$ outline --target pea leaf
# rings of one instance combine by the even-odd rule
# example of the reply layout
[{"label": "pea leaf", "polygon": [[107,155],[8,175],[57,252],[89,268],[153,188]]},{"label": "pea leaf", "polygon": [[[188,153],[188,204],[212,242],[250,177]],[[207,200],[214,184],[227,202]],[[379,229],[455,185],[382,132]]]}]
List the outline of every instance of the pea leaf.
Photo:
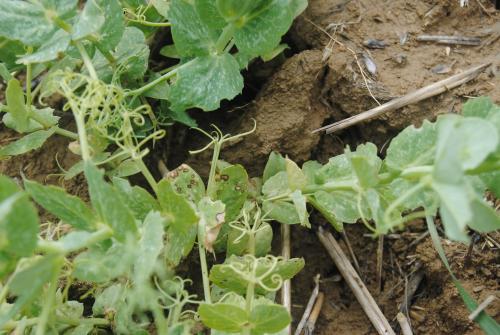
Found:
[{"label": "pea leaf", "polygon": [[[31,255],[37,244],[37,237],[39,229],[39,222],[37,212],[35,208],[28,198],[22,194],[20,189],[15,182],[5,176],[0,175],[0,232],[2,237],[0,245],[0,251],[4,252],[15,258]],[[4,273],[0,267],[0,278]]]},{"label": "pea leaf", "polygon": [[236,45],[241,52],[251,55],[258,56],[264,56],[270,53],[280,44],[281,38],[289,29],[295,17],[305,8],[307,1],[303,0],[276,0],[265,4],[255,12],[245,17],[243,21],[239,24],[234,36]]},{"label": "pea leaf", "polygon": [[136,285],[144,285],[148,283],[151,275],[154,271],[158,258],[163,248],[163,237],[165,222],[165,218],[161,216],[159,212],[150,212],[145,219],[141,229],[141,240],[139,241],[138,254],[134,266],[134,278]]},{"label": "pea leaf", "polygon": [[204,303],[199,306],[198,311],[202,321],[209,328],[230,333],[236,333],[240,332],[248,321],[248,316],[245,310],[241,308],[231,304],[217,303],[219,304],[208,304]]},{"label": "pea leaf", "polygon": [[115,238],[120,241],[125,241],[129,235],[137,235],[137,228],[134,217],[128,207],[122,202],[118,191],[112,186],[103,180],[103,172],[90,162],[84,162],[84,170],[89,188],[89,192],[93,207],[96,209],[97,213],[104,223],[109,225],[113,229]]},{"label": "pea leaf", "polygon": [[254,307],[251,312],[249,320],[250,321],[251,333],[253,335],[270,334],[278,332],[290,324],[291,318],[288,312],[285,307],[280,305],[274,304],[266,305],[268,304],[262,304]]},{"label": "pea leaf", "polygon": [[10,81],[13,78],[5,63],[1,62],[0,63],[0,77],[6,82]]},{"label": "pea leaf", "polygon": [[7,321],[12,320],[21,309],[27,305],[39,295],[45,283],[47,283],[55,274],[55,273],[60,266],[61,260],[58,255],[48,255],[50,256],[41,257],[33,260],[23,268],[15,273],[9,280],[9,285],[10,293],[17,296],[15,303],[9,310],[8,312],[0,316],[0,327],[2,327]]},{"label": "pea leaf", "polygon": [[191,167],[186,164],[183,164],[171,171],[166,175],[166,179],[169,180],[172,186],[178,194],[184,195],[186,198],[194,204],[196,204],[202,199],[205,194],[205,187],[203,182],[200,176]]},{"label": "pea leaf", "polygon": [[157,194],[163,216],[167,217],[167,226],[168,224],[167,236],[166,255],[170,264],[176,266],[180,262],[181,258],[187,255],[193,248],[197,233],[197,227],[198,217],[188,201],[181,195],[175,192],[170,181],[163,179],[158,185]]},{"label": "pea leaf", "polygon": [[18,59],[18,63],[26,64],[33,63],[41,63],[50,61],[58,58],[63,55],[63,54],[69,46],[71,39],[70,34],[62,30],[59,30],[54,33],[52,37],[41,45],[34,53],[28,54]]},{"label": "pea leaf", "polygon": [[[234,271],[232,267],[226,264],[232,264],[239,269],[246,269],[243,271],[251,271],[253,265],[254,259],[246,256],[239,257],[234,255],[225,259],[224,264],[218,264],[213,266],[210,272],[210,280],[216,285],[221,288],[229,290],[239,294],[245,294],[248,283],[247,279],[240,273]],[[279,260],[277,264],[273,266],[273,260],[266,258],[259,258],[256,270],[256,276],[260,276],[267,274],[261,281],[268,287],[276,288],[277,283],[274,278],[279,275],[283,280],[290,279],[302,269],[304,265],[304,259],[295,258],[288,260]],[[269,291],[258,285],[256,287],[256,293],[264,295]]]},{"label": "pea leaf", "polygon": [[226,99],[230,100],[240,93],[243,88],[243,79],[240,73],[238,64],[232,55],[226,53],[221,55],[211,55],[198,57],[192,60],[178,68],[177,76],[175,81],[171,87],[169,94],[169,99],[171,102],[171,109],[177,111],[195,107],[203,109],[205,111],[211,111],[219,108],[221,100]]},{"label": "pea leaf", "polygon": [[435,123],[424,121],[420,128],[415,128],[413,125],[406,128],[395,137],[391,142],[387,150],[387,154],[384,163],[391,169],[400,171],[406,168],[424,165],[428,165],[433,163],[435,154],[435,149],[437,134]]},{"label": "pea leaf", "polygon": [[103,9],[100,6],[97,0],[87,0],[85,5],[76,22],[73,26],[73,30],[71,38],[74,40],[78,40],[98,31],[102,27],[105,22],[105,18]]},{"label": "pea leaf", "polygon": [[297,165],[297,164],[288,158],[285,158],[285,169],[287,177],[288,185],[289,189],[293,191],[303,189],[307,185],[307,181],[306,177],[302,171]]},{"label": "pea leaf", "polygon": [[377,155],[377,147],[371,143],[362,144],[357,147],[356,151],[352,153],[348,152],[347,156],[351,164],[353,171],[357,177],[359,185],[363,188],[367,189],[374,186],[378,183],[378,177],[379,171],[381,167],[382,161]]},{"label": "pea leaf", "polygon": [[35,2],[31,2],[11,0],[4,0],[0,2],[0,35],[4,36],[9,39],[18,40],[25,44],[34,46],[39,45],[50,39],[57,28],[52,20],[47,18],[58,16],[63,17],[76,8],[77,0],[43,1]]},{"label": "pea leaf", "polygon": [[221,200],[225,205],[225,219],[227,223],[235,220],[238,217],[247,197],[248,187],[248,175],[245,169],[240,165],[232,165],[219,171],[216,176],[216,199]]},{"label": "pea leaf", "polygon": [[285,171],[285,160],[283,156],[273,151],[270,155],[268,161],[265,166],[262,179],[264,184],[269,178],[270,178],[282,171]]},{"label": "pea leaf", "polygon": [[135,245],[128,245],[120,243],[114,243],[107,249],[97,245],[82,253],[77,256],[74,261],[74,267],[73,276],[79,280],[95,282],[96,283],[103,283],[109,281],[122,275],[129,270],[136,258]]},{"label": "pea leaf", "polygon": [[282,195],[290,192],[288,181],[288,177],[286,171],[280,171],[267,179],[262,188],[262,194],[269,198],[272,197]]},{"label": "pea leaf", "polygon": [[4,147],[0,148],[0,159],[4,157],[18,155],[23,154],[32,150],[37,149],[42,146],[49,137],[54,134],[56,128],[52,128],[48,130],[39,130],[29,134],[16,141],[11,143]]},{"label": "pea leaf", "polygon": [[8,83],[5,95],[6,100],[9,114],[12,118],[19,132],[24,132],[27,130],[29,123],[29,112],[25,104],[24,94],[19,81],[16,79],[11,79]]},{"label": "pea leaf", "polygon": [[125,179],[114,177],[112,180],[114,185],[118,191],[121,201],[130,209],[136,219],[143,221],[150,211],[158,211],[160,208],[158,203],[154,197],[150,193],[144,189],[138,186],[131,186],[129,182]]},{"label": "pea leaf", "polygon": [[[19,128],[19,125],[14,118],[11,113],[6,113],[2,119],[5,125],[6,126],[19,132],[25,132],[29,133],[46,128],[42,124],[30,118],[27,128]],[[57,125],[60,118],[53,115],[54,110],[52,108],[48,107],[41,109],[37,109],[33,106],[31,106],[31,113],[36,113],[40,119],[42,119],[45,125],[52,126]]]},{"label": "pea leaf", "polygon": [[297,212],[296,207],[292,203],[282,200],[278,200],[274,201],[267,201],[263,203],[263,212],[268,213],[268,217],[281,223],[286,224],[300,224],[301,220]]},{"label": "pea leaf", "polygon": [[290,198],[291,198],[299,219],[300,224],[303,226],[310,228],[309,217],[309,215],[307,211],[306,204],[307,201],[305,196],[298,190],[296,190],[290,194]]},{"label": "pea leaf", "polygon": [[333,217],[335,221],[329,221],[335,226],[337,222],[346,223],[356,223],[360,216],[357,206],[357,195],[355,192],[347,191],[341,191],[327,192],[320,190],[313,194],[315,201],[311,203],[321,212]]},{"label": "pea leaf", "polygon": [[96,299],[92,307],[92,311],[94,315],[105,315],[106,311],[116,308],[123,300],[124,291],[124,287],[119,283],[110,286],[104,289],[101,293],[97,295]]},{"label": "pea leaf", "polygon": [[125,30],[123,11],[121,4],[118,0],[95,0],[96,2],[103,11],[105,19],[101,27],[98,31],[93,33],[98,42],[98,47],[111,52],[119,43]]},{"label": "pea leaf", "polygon": [[80,198],[69,194],[63,189],[58,187],[42,185],[34,181],[25,180],[24,184],[27,192],[31,195],[33,199],[49,212],[56,216],[63,221],[78,229],[91,231],[95,229],[93,213]]},{"label": "pea leaf", "polygon": [[[227,239],[227,257],[234,255],[241,256],[250,253],[250,250],[248,245],[249,239],[247,234],[241,236],[241,231],[231,228],[230,227]],[[264,256],[270,252],[273,235],[273,231],[271,226],[267,223],[263,223],[256,234],[255,239],[255,249],[254,253],[256,257],[260,257]]]},{"label": "pea leaf", "polygon": [[199,13],[194,3],[182,0],[172,0],[170,4],[169,13],[169,19],[172,24],[172,36],[178,52],[181,57],[203,56],[207,56],[214,50],[215,44],[220,33],[220,29],[213,29],[208,26],[202,18],[206,11],[201,8],[209,3],[206,1],[196,1],[203,12]]}]

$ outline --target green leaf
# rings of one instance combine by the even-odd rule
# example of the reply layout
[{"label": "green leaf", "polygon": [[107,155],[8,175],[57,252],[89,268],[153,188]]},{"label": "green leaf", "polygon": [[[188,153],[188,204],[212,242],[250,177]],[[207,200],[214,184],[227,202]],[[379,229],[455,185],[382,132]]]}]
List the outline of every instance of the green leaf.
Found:
[{"label": "green leaf", "polygon": [[71,38],[70,34],[62,30],[58,30],[52,37],[41,45],[34,53],[28,54],[18,59],[18,63],[26,64],[35,63],[41,63],[48,62],[63,56],[65,51],[67,50],[70,44]]},{"label": "green leaf", "polygon": [[305,196],[298,190],[296,190],[290,194],[290,198],[291,198],[295,208],[300,221],[300,225],[310,228],[311,226],[309,222],[309,214],[307,211],[306,203],[307,201]]},{"label": "green leaf", "polygon": [[167,0],[152,0],[151,2],[154,7],[160,15],[161,15],[165,18],[168,18],[168,13],[170,5],[170,2]]},{"label": "green leaf", "polygon": [[349,180],[353,179],[353,173],[351,164],[349,160],[347,159],[346,154],[342,154],[329,159],[328,163],[318,170],[316,174],[316,179],[317,183],[322,184],[333,180],[338,181],[345,180]]},{"label": "green leaf", "polygon": [[[28,127],[23,129],[19,127],[18,123],[16,121],[13,117],[11,113],[6,113],[2,120],[6,126],[19,132],[27,132],[29,133],[46,128],[41,124],[33,119],[29,119]],[[57,125],[60,118],[53,115],[54,111],[51,107],[47,107],[42,109],[37,109],[33,106],[31,106],[31,113],[34,114],[36,113],[39,118],[43,120],[44,125],[53,126]]]},{"label": "green leaf", "polygon": [[24,94],[19,81],[16,79],[11,79],[8,83],[7,88],[5,94],[6,101],[9,113],[13,119],[16,125],[20,132],[24,132],[27,130],[29,123],[29,112],[25,104],[25,99]]},{"label": "green leaf", "polygon": [[220,11],[218,10],[216,5],[216,1],[212,0],[195,0],[195,4],[196,10],[199,14],[200,18],[205,25],[210,29],[217,31],[221,31],[227,24],[223,17],[220,15]]},{"label": "green leaf", "polygon": [[262,6],[264,9],[259,9],[255,12],[245,16],[242,21],[237,23],[237,29],[234,36],[236,45],[240,51],[247,54],[257,56],[263,56],[270,53],[280,44],[281,38],[289,29],[294,19],[305,7],[303,6],[304,0],[299,1],[289,0],[276,0],[271,2],[267,2]]},{"label": "green leaf", "polygon": [[120,243],[113,243],[110,248],[106,250],[98,245],[92,247],[87,251],[80,254],[74,259],[74,267],[73,276],[78,279],[84,281],[88,281],[98,283],[103,283],[109,281],[122,275],[129,270],[136,258],[135,245],[127,245]]},{"label": "green leaf", "polygon": [[1,62],[0,63],[0,77],[6,82],[10,81],[13,78],[5,63]]},{"label": "green leaf", "polygon": [[55,128],[52,128],[48,130],[40,130],[27,135],[16,141],[11,143],[4,147],[0,148],[0,159],[4,157],[18,155],[23,154],[32,150],[37,149],[42,146],[49,137],[55,132]]},{"label": "green leaf", "polygon": [[129,182],[125,179],[114,177],[112,181],[117,190],[122,202],[130,209],[136,219],[143,221],[150,211],[158,211],[160,208],[158,203],[154,197],[150,193],[144,189],[138,186],[131,186]]},{"label": "green leaf", "polygon": [[233,165],[222,169],[216,174],[216,199],[221,200],[225,205],[225,218],[226,222],[232,222],[238,217],[247,197],[248,189],[248,175],[245,169],[240,165]]},{"label": "green leaf", "polygon": [[[223,264],[214,265],[210,271],[210,280],[216,285],[221,288],[229,290],[239,294],[245,294],[248,283],[247,276],[243,276],[241,272],[237,272],[233,270],[234,265],[243,272],[252,270],[255,259],[247,256],[240,257],[236,256],[227,257]],[[295,258],[288,260],[279,260],[275,265],[274,260],[266,257],[267,258],[258,258],[258,261],[255,275],[259,277],[265,275],[262,281],[267,287],[276,288],[278,284],[275,279],[278,276],[285,280],[290,279],[298,273],[304,267],[304,260],[300,258]],[[256,293],[264,295],[269,292],[260,285],[256,285]]]},{"label": "green leaf", "polygon": [[158,183],[157,197],[162,211],[162,215],[166,217],[168,226],[166,251],[165,253],[170,264],[176,266],[180,262],[181,258],[189,254],[194,245],[197,233],[197,228],[198,218],[193,208],[185,197],[175,192],[170,181],[164,179]]},{"label": "green leaf", "polygon": [[290,225],[295,224],[299,224],[301,221],[299,216],[295,207],[292,203],[282,200],[278,200],[274,201],[267,201],[263,203],[263,209],[264,213],[268,213],[268,217],[281,223]]},{"label": "green leaf", "polygon": [[199,224],[203,230],[203,234],[201,238],[204,244],[204,246],[208,251],[213,252],[213,246],[222,227],[222,225],[225,221],[225,205],[220,200],[212,201],[209,197],[205,197],[200,200],[197,206],[198,212],[200,219]]},{"label": "green leaf", "polygon": [[205,194],[205,187],[203,181],[199,175],[192,168],[186,164],[183,164],[168,173],[165,177],[171,184],[177,193],[182,195],[194,204],[196,204],[202,199]]},{"label": "green leaf", "polygon": [[277,304],[270,305],[258,305],[253,308],[250,315],[250,319],[251,335],[259,335],[267,333],[270,334],[278,332],[290,324],[291,318],[288,312],[285,307]]},{"label": "green leaf", "polygon": [[144,285],[148,283],[151,275],[154,271],[158,258],[163,248],[163,235],[165,223],[165,218],[161,216],[159,212],[150,212],[145,219],[141,229],[141,239],[139,243],[137,259],[134,265],[134,280],[137,285]]},{"label": "green leaf", "polygon": [[288,182],[288,177],[286,171],[280,171],[267,179],[262,188],[262,194],[268,198],[278,196],[285,194],[290,193]]},{"label": "green leaf", "polygon": [[495,231],[500,229],[500,217],[496,211],[490,205],[480,198],[476,196],[472,200],[470,204],[472,212],[472,219],[469,224],[470,227],[475,230],[482,233],[487,233]]},{"label": "green leaf", "polygon": [[[5,176],[0,175],[0,251],[15,257],[22,257],[31,255],[36,246],[39,227],[39,222],[37,212],[35,208],[28,198],[22,194],[20,189],[15,182]],[[0,267],[0,278],[4,273]]]},{"label": "green leaf", "polygon": [[97,295],[96,299],[92,307],[93,314],[97,316],[101,315],[105,315],[107,311],[114,309],[114,310],[123,302],[124,288],[122,284],[114,284],[104,289],[101,293]]},{"label": "green leaf", "polygon": [[[360,216],[357,206],[358,198],[357,200],[358,195],[352,191],[342,191],[326,192],[321,190],[314,193],[314,200],[313,204],[319,211],[327,213],[335,218],[337,222],[346,223],[356,223]],[[330,221],[329,223],[336,224]]]},{"label": "green leaf", "polygon": [[316,175],[323,165],[316,161],[308,161],[303,164],[302,169],[303,173],[306,177],[307,184],[310,185],[316,184]]},{"label": "green leaf", "polygon": [[217,303],[219,304],[210,304],[202,303],[197,310],[203,323],[209,328],[226,332],[233,333],[240,332],[248,321],[248,316],[245,310],[239,307],[229,304]]},{"label": "green leaf", "polygon": [[12,295],[17,296],[14,304],[8,311],[8,312],[0,316],[0,328],[8,321],[13,319],[22,308],[38,297],[42,290],[45,283],[46,283],[54,277],[56,271],[59,269],[62,262],[58,255],[49,255],[44,257],[40,257],[36,259],[31,259],[29,263],[24,267],[16,272],[9,280],[9,288]]},{"label": "green leaf", "polygon": [[92,324],[83,324],[76,326],[74,329],[70,330],[68,334],[71,335],[86,335],[92,332],[94,328],[94,325]]},{"label": "green leaf", "polygon": [[306,177],[302,171],[297,165],[297,164],[288,158],[285,158],[285,169],[287,176],[288,183],[289,189],[293,191],[297,190],[301,190],[307,185],[307,181]]},{"label": "green leaf", "polygon": [[92,212],[80,198],[69,194],[64,189],[54,186],[48,186],[42,185],[34,181],[24,180],[24,183],[26,190],[36,202],[40,204],[44,209],[56,216],[64,222],[69,224],[78,229],[91,231],[95,229],[94,217]]},{"label": "green leaf", "polygon": [[27,45],[40,45],[51,38],[57,27],[50,17],[65,17],[65,14],[74,10],[77,4],[77,0],[66,0],[52,1],[48,0],[36,2],[31,2],[11,0],[2,0],[0,3],[0,35],[1,35],[13,40],[18,40]]},{"label": "green leaf", "polygon": [[214,55],[198,57],[192,60],[178,68],[177,76],[175,81],[171,87],[169,98],[172,110],[183,110],[196,107],[208,112],[219,108],[221,100],[225,99],[229,100],[240,94],[243,88],[243,78],[239,71],[239,65],[232,55],[226,53],[221,55]]},{"label": "green leaf", "polygon": [[[233,228],[230,227],[227,240],[227,257],[234,255],[241,256],[250,253],[250,249],[248,244],[249,238],[247,234],[243,235],[240,239],[241,233],[242,232]],[[273,235],[273,231],[271,226],[267,223],[263,223],[260,227],[258,231],[255,236],[255,249],[254,253],[256,257],[260,257],[264,256],[270,252]]]},{"label": "green leaf", "polygon": [[400,171],[406,168],[432,164],[434,160],[437,135],[435,124],[425,120],[420,128],[415,128],[413,125],[406,128],[395,137],[391,142],[387,150],[387,154],[384,163],[391,169]]},{"label": "green leaf", "polygon": [[92,35],[96,37],[98,43],[98,47],[111,52],[118,44],[123,36],[125,29],[124,19],[122,6],[118,0],[95,0],[104,13],[105,21],[99,30]]},{"label": "green leaf", "polygon": [[382,161],[377,155],[377,148],[374,144],[370,143],[366,143],[358,146],[355,152],[347,154],[349,159],[353,170],[358,180],[359,185],[363,188],[367,189],[374,186],[378,183],[378,175],[381,167]]},{"label": "green leaf", "polygon": [[105,18],[103,9],[99,5],[98,0],[87,0],[83,9],[79,16],[75,24],[73,25],[72,40],[78,40],[87,37],[87,36],[96,32],[102,27],[105,22]]},{"label": "green leaf", "polygon": [[131,80],[135,80],[142,79],[148,67],[149,49],[144,34],[140,29],[133,27],[126,27],[116,48],[116,51],[112,54],[116,60],[116,66],[119,66],[120,70],[121,71],[115,72],[105,57],[97,50],[92,61],[94,65],[99,78],[105,81],[111,81],[112,78],[122,77]]},{"label": "green leaf", "polygon": [[126,205],[122,202],[118,191],[109,184],[104,181],[103,176],[103,172],[90,162],[84,162],[84,171],[88,184],[90,197],[93,206],[104,223],[110,226],[113,230],[115,238],[120,241],[125,241],[129,235],[136,235],[137,231],[137,227],[132,213]]},{"label": "green leaf", "polygon": [[264,183],[270,178],[282,171],[285,171],[286,167],[285,166],[285,161],[284,157],[280,154],[273,151],[271,153],[264,169],[263,176],[263,183]]},{"label": "green leaf", "polygon": [[[212,29],[206,24],[202,18],[204,13],[198,13],[194,3],[183,0],[172,0],[170,4],[169,13],[169,20],[172,25],[172,36],[180,57],[204,56],[208,55],[214,50],[217,39],[220,33],[220,29]],[[200,6],[200,10],[203,4],[208,5],[207,1],[196,1]]]}]

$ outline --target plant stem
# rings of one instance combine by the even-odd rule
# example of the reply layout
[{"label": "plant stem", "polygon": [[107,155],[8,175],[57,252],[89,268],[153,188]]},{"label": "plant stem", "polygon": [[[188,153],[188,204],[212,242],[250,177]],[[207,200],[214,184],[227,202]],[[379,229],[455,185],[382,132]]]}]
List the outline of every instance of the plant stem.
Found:
[{"label": "plant stem", "polygon": [[96,231],[92,233],[90,237],[84,240],[81,240],[80,243],[74,245],[70,248],[64,248],[60,242],[54,241],[39,240],[36,249],[38,252],[47,253],[58,253],[63,255],[71,253],[90,246],[96,243],[107,239],[111,237],[113,233],[112,229],[107,226],[103,226],[103,227]]},{"label": "plant stem", "polygon": [[156,27],[170,27],[172,23],[168,22],[155,22],[131,19],[127,19],[127,21],[134,23],[140,24],[145,26]]},{"label": "plant stem", "polygon": [[41,315],[40,315],[36,330],[36,335],[44,335],[45,331],[53,306],[58,285],[58,278],[59,272],[62,266],[62,258],[53,261],[58,263],[56,272],[54,271],[53,275],[48,287],[45,302],[43,306]]},{"label": "plant stem", "polygon": [[[32,97],[32,87],[31,83],[32,79],[32,65],[33,64],[29,63],[26,66],[26,80],[25,78],[26,86],[26,104],[28,107],[29,111],[31,111]],[[28,52],[31,53],[32,51],[32,47],[28,47]]]},{"label": "plant stem", "polygon": [[217,164],[219,157],[222,144],[218,141],[214,141],[214,149],[212,157],[211,166],[209,174],[209,178],[207,184],[207,196],[214,200],[216,196],[216,186],[215,177],[217,166]]},{"label": "plant stem", "polygon": [[125,96],[137,96],[150,89],[162,82],[171,78],[176,75],[179,70],[194,61],[192,60],[190,61],[185,63],[174,69],[173,70],[166,73],[160,77],[141,87],[137,89],[129,91],[125,93]]},{"label": "plant stem", "polygon": [[206,257],[206,253],[205,249],[203,245],[202,231],[205,227],[199,223],[198,232],[198,246],[202,275],[204,294],[205,302],[211,305],[211,295],[208,269]]},{"label": "plant stem", "polygon": [[142,159],[138,158],[140,159],[135,160],[138,164],[142,174],[143,174],[149,184],[155,193],[157,193],[157,183],[155,179],[147,167],[142,160]]},{"label": "plant stem", "polygon": [[78,42],[74,42],[81,56],[85,66],[87,69],[91,78],[98,81],[98,77],[94,67],[87,52],[81,43],[81,42],[76,41]]},{"label": "plant stem", "polygon": [[90,152],[89,145],[87,139],[87,133],[86,131],[84,118],[82,114],[75,109],[73,109],[74,113],[74,116],[78,131],[79,142],[83,160],[85,161],[89,161],[90,159]]},{"label": "plant stem", "polygon": [[235,33],[236,27],[233,23],[230,23],[224,28],[215,45],[215,49],[218,54],[219,54],[223,53],[226,46],[233,37],[234,33]]},{"label": "plant stem", "polygon": [[39,123],[46,129],[53,127],[55,127],[55,133],[69,138],[75,140],[79,139],[78,138],[78,134],[75,133],[46,123],[44,119],[40,117],[40,115],[35,112],[31,111],[30,112],[29,117],[35,121]]}]

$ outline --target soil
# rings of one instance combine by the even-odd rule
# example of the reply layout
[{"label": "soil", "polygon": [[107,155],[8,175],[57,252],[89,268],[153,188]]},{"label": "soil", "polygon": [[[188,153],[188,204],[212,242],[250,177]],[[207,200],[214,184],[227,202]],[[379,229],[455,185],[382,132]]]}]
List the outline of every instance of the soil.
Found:
[{"label": "soil", "polygon": [[[203,129],[213,122],[226,132],[237,133],[253,127],[252,118],[257,121],[257,130],[251,135],[226,147],[222,158],[232,163],[241,163],[254,175],[260,175],[270,151],[276,150],[299,162],[314,158],[324,163],[329,157],[343,152],[344,147],[370,141],[380,146],[382,152],[389,140],[403,128],[444,113],[460,111],[462,103],[469,97],[487,95],[500,104],[500,11],[495,11],[493,3],[485,0],[469,1],[469,7],[461,8],[458,0],[431,1],[309,0],[309,8],[296,21],[285,39],[291,47],[286,56],[267,63],[257,62],[251,65],[245,76],[246,84],[244,94],[231,103],[224,103],[220,111],[209,113],[193,113]],[[387,236],[384,243],[383,278],[380,293],[376,285],[376,257],[377,241],[366,235],[367,231],[360,225],[347,225],[346,232],[360,268],[362,278],[394,328],[399,332],[395,317],[405,296],[405,277],[410,284],[417,274],[423,278],[411,302],[408,315],[415,334],[481,334],[479,328],[467,318],[469,314],[434,249],[429,237],[418,238],[427,230],[421,222],[414,222],[404,231]],[[305,257],[307,267],[292,281],[293,311],[294,325],[298,322],[314,285],[314,274],[321,274],[320,288],[326,297],[315,330],[316,334],[376,334],[374,329],[312,230],[292,227],[293,257]],[[464,259],[469,247],[444,240],[444,248],[453,270],[463,285],[478,302],[500,290],[500,255],[496,247],[482,235],[475,246],[469,260]],[[79,159],[67,150],[68,140],[53,136],[41,149],[23,156],[0,162],[0,172],[18,178],[22,175],[40,181],[62,185],[72,193],[86,197],[86,189],[81,176],[69,181],[58,178],[62,168],[67,169]],[[482,63],[492,64],[474,80],[438,96],[398,110],[332,135],[311,134],[311,130],[378,106],[376,100],[382,103]],[[205,175],[210,157],[209,152],[194,156],[187,156],[187,150],[202,147],[206,140],[196,132],[175,125],[167,142],[157,146],[148,160],[154,170],[157,159],[163,158],[170,169],[185,161]],[[458,35],[481,38],[480,46],[451,46],[417,41],[416,36],[421,35]],[[0,146],[19,136],[0,126]],[[500,320],[500,304],[498,299],[486,309],[495,320]],[[370,40],[382,41],[385,48],[371,49],[363,45]],[[500,233],[488,236],[500,242]],[[367,68],[375,64],[377,72],[371,73]]]}]

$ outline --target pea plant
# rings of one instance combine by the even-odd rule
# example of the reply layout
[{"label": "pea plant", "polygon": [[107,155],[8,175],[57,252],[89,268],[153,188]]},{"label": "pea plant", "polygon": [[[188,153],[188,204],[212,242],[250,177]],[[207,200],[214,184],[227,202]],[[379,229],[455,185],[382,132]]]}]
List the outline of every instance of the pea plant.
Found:
[{"label": "pea plant", "polygon": [[[326,165],[307,161],[301,168],[291,160],[273,152],[261,178],[250,178],[243,166],[226,163],[218,158],[223,145],[248,134],[224,135],[216,126],[211,133],[198,129],[210,139],[206,147],[196,151],[214,150],[207,183],[190,167],[184,164],[157,180],[144,162],[152,143],[165,135],[166,125],[175,122],[196,126],[185,110],[194,108],[209,111],[219,108],[221,100],[234,98],[244,88],[241,72],[256,56],[268,60],[285,49],[280,41],[295,17],[306,8],[306,0],[170,0],[90,0],[83,3],[75,0],[0,1],[0,75],[6,83],[2,123],[22,136],[0,149],[0,160],[40,148],[51,135],[70,138],[69,149],[82,158],[64,174],[67,179],[83,173],[88,186],[89,204],[61,188],[23,178],[21,183],[0,175],[0,333],[86,334],[103,332],[143,334],[191,334],[199,322],[216,334],[236,333],[257,335],[283,333],[292,319],[284,307],[275,303],[275,292],[304,267],[303,259],[285,259],[270,254],[273,232],[269,221],[309,226],[309,208],[315,208],[339,231],[344,223],[362,222],[375,235],[402,228],[407,221],[424,217],[430,222],[438,210],[449,238],[467,242],[467,228],[486,233],[499,228],[499,217],[483,197],[486,189],[499,196],[500,108],[484,97],[469,101],[464,107],[463,115],[443,115],[435,123],[425,122],[421,128],[408,127],[392,141],[383,160],[373,144],[365,144],[331,159]],[[191,283],[178,269],[196,246],[204,291],[202,298],[189,293]],[[148,63],[151,44],[160,29],[169,29],[174,43],[163,46],[160,52],[171,65],[153,72]],[[130,183],[126,177],[142,173],[151,191]],[[60,121],[64,111],[72,114],[76,131],[67,130]],[[211,266],[207,255],[225,253],[227,257]],[[60,98],[58,111],[46,102]],[[45,211],[40,218],[35,203]]]}]

